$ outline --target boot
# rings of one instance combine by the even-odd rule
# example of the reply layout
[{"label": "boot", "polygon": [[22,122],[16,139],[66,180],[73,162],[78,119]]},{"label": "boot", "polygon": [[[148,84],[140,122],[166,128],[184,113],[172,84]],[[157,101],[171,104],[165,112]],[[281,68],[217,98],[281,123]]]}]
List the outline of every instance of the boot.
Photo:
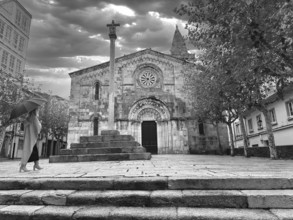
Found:
[{"label": "boot", "polygon": [[34,161],[33,171],[34,170],[35,172],[36,168],[38,170],[44,169],[43,168],[39,166],[39,161]]},{"label": "boot", "polygon": [[19,172],[23,171],[24,172],[29,172],[29,170],[25,167],[27,166],[22,164],[19,169]]}]

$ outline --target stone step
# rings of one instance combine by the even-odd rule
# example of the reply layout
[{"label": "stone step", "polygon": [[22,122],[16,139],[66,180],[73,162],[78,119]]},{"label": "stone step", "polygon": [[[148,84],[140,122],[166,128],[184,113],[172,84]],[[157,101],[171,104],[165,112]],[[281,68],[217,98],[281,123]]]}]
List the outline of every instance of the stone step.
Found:
[{"label": "stone step", "polygon": [[262,209],[233,209],[235,208],[228,209],[210,208],[166,207],[113,207],[91,206],[88,207],[84,206],[44,206],[40,205],[38,206],[30,205],[32,206],[18,205],[12,205],[8,206],[0,206],[0,220],[27,220],[31,219],[36,220],[72,220],[70,219],[79,220],[114,219],[125,220],[133,219],[140,220],[187,220],[201,219],[202,220],[234,220],[238,219],[253,220],[269,220],[292,219],[293,214],[293,210],[275,209],[266,210]]},{"label": "stone step", "polygon": [[131,190],[94,190],[89,191],[71,190],[2,190],[0,193],[0,205],[44,205],[67,206],[91,206],[95,205],[100,206],[116,206],[139,207],[187,207],[210,208],[233,208],[270,209],[274,208],[281,209],[293,209],[293,190],[240,190],[159,190],[153,191]]},{"label": "stone step", "polygon": [[82,190],[145,190],[149,191],[160,190],[283,190],[287,189],[288,190],[293,189],[293,179],[287,178],[266,178],[262,177],[258,178],[253,177],[247,178],[220,178],[208,177],[204,178],[196,177],[134,177],[130,178],[126,177],[105,177],[101,176],[100,178],[81,177],[75,178],[63,178],[59,177],[45,178],[0,178],[0,190],[17,190],[15,189],[44,190],[54,189],[61,190],[73,190],[77,189]]},{"label": "stone step", "polygon": [[81,136],[80,139],[80,143],[96,142],[100,142],[117,141],[134,141],[134,138],[130,135],[108,135],[104,136]]},{"label": "stone step", "polygon": [[120,153],[142,153],[146,152],[145,148],[141,147],[135,147],[131,146],[133,147],[116,147],[98,148],[82,148],[64,149],[60,150],[59,154],[62,155],[71,155],[88,154],[101,154]]},{"label": "stone step", "polygon": [[76,162],[95,161],[113,161],[132,160],[148,160],[152,157],[150,153],[112,153],[110,154],[93,154],[73,155],[62,155],[50,156],[49,161],[51,163],[55,163],[72,162]]},{"label": "stone step", "polygon": [[71,145],[71,149],[78,148],[98,148],[115,147],[127,147],[136,146],[140,146],[140,144],[138,142],[134,141],[109,141],[107,142],[97,142],[79,143],[72,143]]}]

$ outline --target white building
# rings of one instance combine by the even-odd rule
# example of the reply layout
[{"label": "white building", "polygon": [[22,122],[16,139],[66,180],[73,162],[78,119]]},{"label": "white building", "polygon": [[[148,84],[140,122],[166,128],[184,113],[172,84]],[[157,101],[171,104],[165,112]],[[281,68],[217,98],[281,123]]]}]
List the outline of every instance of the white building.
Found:
[{"label": "white building", "polygon": [[[273,100],[278,99],[272,103],[268,105],[270,116],[272,123],[275,142],[276,146],[284,146],[293,145],[293,87],[291,86],[286,88],[283,95],[283,99],[277,97],[277,93],[267,98],[267,101]],[[261,147],[268,146],[268,140],[265,121],[264,116],[260,111],[256,110],[252,110],[247,112],[245,116],[245,127],[249,142],[249,147]],[[239,120],[233,124],[234,133],[235,147],[243,147],[243,140],[242,133],[240,127]]]},{"label": "white building", "polygon": [[16,77],[22,76],[25,68],[26,54],[28,45],[30,30],[32,15],[16,0],[0,0],[0,58],[1,68],[7,73],[12,75]]}]

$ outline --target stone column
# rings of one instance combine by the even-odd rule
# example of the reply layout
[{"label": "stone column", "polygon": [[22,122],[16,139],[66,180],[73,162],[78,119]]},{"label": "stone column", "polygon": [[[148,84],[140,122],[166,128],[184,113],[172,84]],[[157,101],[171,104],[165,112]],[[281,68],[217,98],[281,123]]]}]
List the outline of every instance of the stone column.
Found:
[{"label": "stone column", "polygon": [[109,27],[110,47],[110,65],[109,84],[109,97],[108,114],[109,112],[108,119],[108,129],[111,130],[115,130],[114,123],[115,105],[114,107],[115,101],[114,97],[115,91],[114,83],[115,77],[115,73],[114,75],[115,67],[115,40],[117,39],[116,32],[116,26],[120,26],[120,24],[115,24],[113,19],[112,24],[107,24],[107,27]]}]

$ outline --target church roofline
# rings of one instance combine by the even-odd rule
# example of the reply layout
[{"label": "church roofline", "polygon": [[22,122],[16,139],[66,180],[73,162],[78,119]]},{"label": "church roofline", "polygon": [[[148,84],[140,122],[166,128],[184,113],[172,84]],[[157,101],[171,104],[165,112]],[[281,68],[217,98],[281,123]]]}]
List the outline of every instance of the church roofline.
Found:
[{"label": "church roofline", "polygon": [[[174,56],[167,54],[162,53],[151,49],[152,48],[148,48],[143,50],[126,55],[116,58],[115,59],[115,63],[119,62],[120,61],[124,61],[132,58],[137,56],[138,55],[150,54],[152,53],[160,56],[166,59],[169,59],[176,62],[182,63],[187,62],[186,60],[178,58]],[[71,78],[75,76],[81,75],[85,73],[91,72],[96,70],[105,68],[110,66],[109,65],[110,61],[108,61],[103,63],[89,67],[79,70],[69,73],[69,75]]]}]

